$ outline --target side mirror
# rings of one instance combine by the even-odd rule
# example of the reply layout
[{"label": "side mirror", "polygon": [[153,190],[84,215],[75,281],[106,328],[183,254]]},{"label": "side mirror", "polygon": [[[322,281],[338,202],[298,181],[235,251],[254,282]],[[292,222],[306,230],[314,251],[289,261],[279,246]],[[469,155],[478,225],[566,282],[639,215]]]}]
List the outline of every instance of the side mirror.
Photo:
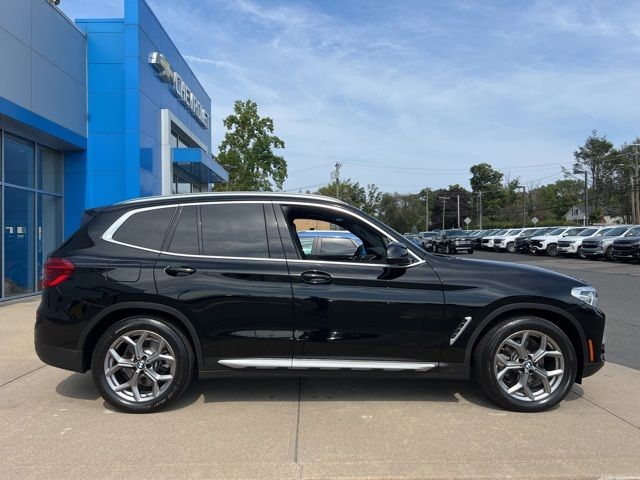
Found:
[{"label": "side mirror", "polygon": [[407,246],[399,242],[391,241],[387,247],[386,254],[386,261],[388,265],[402,266],[407,265],[411,263]]}]

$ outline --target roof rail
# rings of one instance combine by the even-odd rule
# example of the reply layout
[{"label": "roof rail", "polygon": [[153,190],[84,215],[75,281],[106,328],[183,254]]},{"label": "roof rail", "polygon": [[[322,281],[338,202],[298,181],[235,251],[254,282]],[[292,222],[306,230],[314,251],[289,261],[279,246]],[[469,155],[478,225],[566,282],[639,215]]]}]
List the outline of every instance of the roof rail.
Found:
[{"label": "roof rail", "polygon": [[121,201],[116,204],[121,205],[131,204],[164,199],[168,200],[177,199],[190,199],[205,198],[228,197],[246,197],[253,196],[276,197],[298,199],[318,199],[329,202],[341,204],[347,204],[341,200],[331,197],[313,194],[295,194],[279,192],[208,192],[204,193],[192,193],[164,195],[142,197]]}]

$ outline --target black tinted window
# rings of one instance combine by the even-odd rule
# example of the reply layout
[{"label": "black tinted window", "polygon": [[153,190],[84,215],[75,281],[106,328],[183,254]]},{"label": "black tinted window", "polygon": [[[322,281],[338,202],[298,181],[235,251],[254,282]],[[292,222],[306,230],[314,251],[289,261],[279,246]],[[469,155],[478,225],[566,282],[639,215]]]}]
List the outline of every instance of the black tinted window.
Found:
[{"label": "black tinted window", "polygon": [[319,255],[353,255],[356,251],[357,247],[353,241],[349,239],[343,238],[323,238],[321,244],[320,248]]},{"label": "black tinted window", "polygon": [[168,250],[175,253],[192,254],[199,254],[198,237],[197,210],[197,206],[187,206],[182,209],[179,219]]},{"label": "black tinted window", "polygon": [[264,258],[269,258],[267,242],[265,221],[263,208],[262,204],[213,204],[201,206],[201,214],[203,245],[204,255]]},{"label": "black tinted window", "polygon": [[117,230],[113,236],[114,240],[128,244],[155,250],[160,250],[166,232],[175,210],[175,207],[163,208],[141,211],[130,216]]}]

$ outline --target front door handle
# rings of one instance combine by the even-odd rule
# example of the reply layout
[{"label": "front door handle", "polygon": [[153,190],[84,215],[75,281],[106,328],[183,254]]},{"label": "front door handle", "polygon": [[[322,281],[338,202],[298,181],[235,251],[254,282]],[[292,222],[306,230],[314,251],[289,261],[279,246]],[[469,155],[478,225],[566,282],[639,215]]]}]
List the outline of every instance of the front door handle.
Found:
[{"label": "front door handle", "polygon": [[301,277],[304,282],[311,284],[327,284],[332,282],[332,276],[325,272],[313,270],[314,271],[307,271],[302,273]]},{"label": "front door handle", "polygon": [[182,277],[191,275],[195,273],[196,269],[186,266],[167,266],[164,270],[166,274],[171,276],[178,277]]}]

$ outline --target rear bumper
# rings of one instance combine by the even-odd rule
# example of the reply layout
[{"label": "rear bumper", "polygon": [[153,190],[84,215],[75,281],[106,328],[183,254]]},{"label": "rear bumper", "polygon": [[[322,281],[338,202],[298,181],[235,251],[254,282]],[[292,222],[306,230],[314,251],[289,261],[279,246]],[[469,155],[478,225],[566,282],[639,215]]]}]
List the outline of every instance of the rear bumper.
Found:
[{"label": "rear bumper", "polygon": [[83,367],[83,352],[81,351],[62,348],[44,344],[38,341],[36,334],[35,347],[36,353],[42,362],[63,369],[82,373],[87,370]]}]

